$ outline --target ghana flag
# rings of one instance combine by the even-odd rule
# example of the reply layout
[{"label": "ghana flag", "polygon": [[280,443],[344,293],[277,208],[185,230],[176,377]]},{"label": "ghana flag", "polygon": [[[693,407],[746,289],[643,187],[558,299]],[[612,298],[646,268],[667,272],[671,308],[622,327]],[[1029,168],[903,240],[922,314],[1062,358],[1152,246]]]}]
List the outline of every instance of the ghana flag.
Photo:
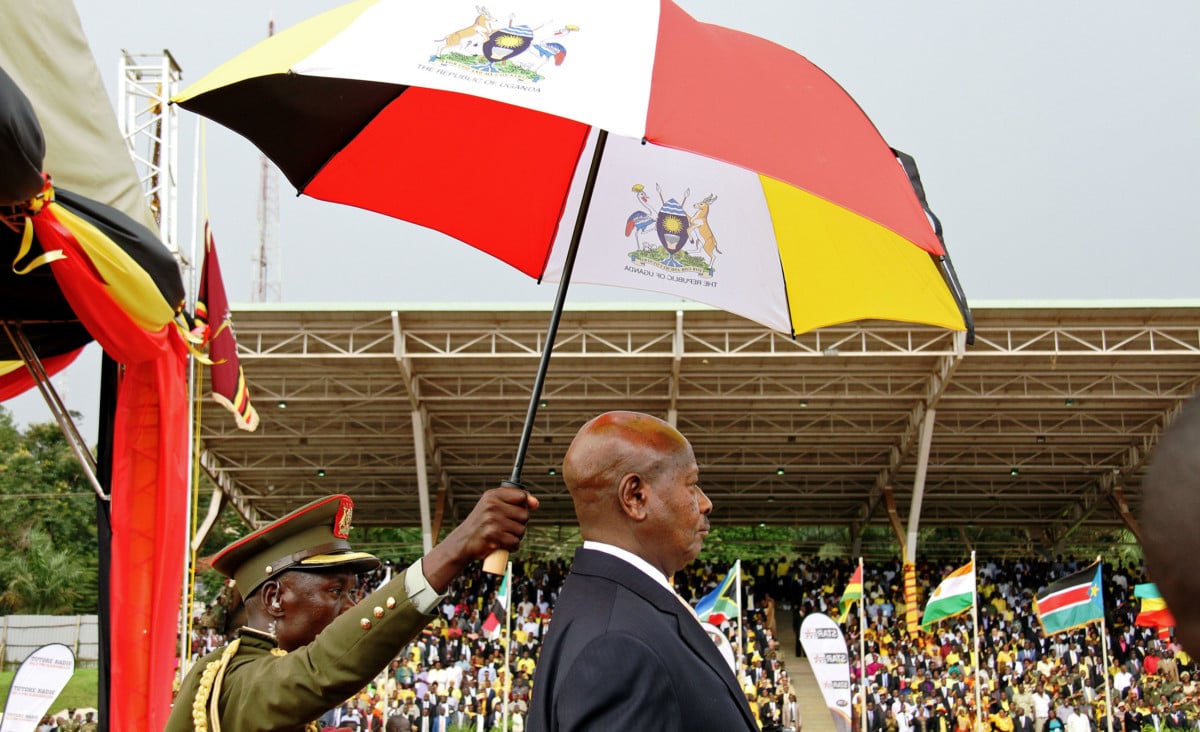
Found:
[{"label": "ghana flag", "polygon": [[845,590],[839,602],[839,623],[844,623],[848,617],[849,611],[853,603],[861,601],[863,590],[862,575],[863,571],[863,567],[861,561],[850,578]]},{"label": "ghana flag", "polygon": [[1101,565],[1097,562],[1084,570],[1060,579],[1038,593],[1035,600],[1035,610],[1047,636],[1076,628],[1102,619],[1104,613],[1101,586]]}]

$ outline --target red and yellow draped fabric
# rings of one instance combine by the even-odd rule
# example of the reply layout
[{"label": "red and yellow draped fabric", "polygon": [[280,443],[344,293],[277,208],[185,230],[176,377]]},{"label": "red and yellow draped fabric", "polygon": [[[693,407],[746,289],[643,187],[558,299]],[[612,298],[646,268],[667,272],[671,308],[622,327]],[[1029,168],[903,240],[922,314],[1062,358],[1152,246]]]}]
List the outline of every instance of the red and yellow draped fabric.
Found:
[{"label": "red and yellow draped fabric", "polygon": [[208,349],[208,356],[212,363],[210,367],[212,398],[232,413],[238,428],[253,432],[259,424],[259,417],[251,402],[247,382],[237,354],[237,343],[210,222],[206,221],[204,229],[205,254],[195,309],[196,330],[202,331],[202,340]]},{"label": "red and yellow draped fabric", "polygon": [[[10,258],[0,276],[0,304],[5,322],[17,324],[49,375],[73,360],[82,346],[94,339],[122,367],[117,387],[110,480],[111,562],[108,596],[99,601],[112,609],[108,648],[112,696],[106,728],[116,730],[160,730],[165,724],[171,698],[185,539],[187,441],[186,346],[175,319],[183,307],[184,289],[177,262],[152,232],[117,209],[53,186],[44,168],[47,141],[31,102],[13,79],[0,68],[0,249]],[[32,385],[31,377],[11,365],[10,351],[0,347],[0,397],[7,398]],[[88,163],[107,159],[103,151],[88,149]],[[102,146],[105,135],[85,136]]]},{"label": "red and yellow draped fabric", "polygon": [[149,232],[117,211],[47,185],[28,215],[30,231],[71,310],[110,357],[122,364],[115,419],[111,486],[112,562],[110,589],[114,609],[111,622],[111,682],[113,690],[110,729],[162,729],[169,711],[175,666],[178,609],[182,578],[186,500],[187,437],[186,344],[174,319],[182,303],[182,280],[169,254],[149,258],[117,243],[127,237],[154,239]]},{"label": "red and yellow draped fabric", "polygon": [[[26,367],[23,361],[14,360],[12,361],[0,361],[0,401],[4,401],[23,393],[34,385],[33,378]],[[48,376],[53,376],[72,363],[83,350],[77,349],[68,353],[42,359],[42,364]]]},{"label": "red and yellow draped fabric", "polygon": [[466,242],[537,278],[557,279],[563,268],[565,243],[574,229],[596,129],[610,132],[575,271],[581,281],[665,292],[712,304],[790,333],[858,319],[879,318],[966,329],[968,314],[944,258],[945,250],[908,172],[857,104],[839,85],[801,55],[761,38],[695,20],[669,1],[615,0],[605,3],[560,0],[551,16],[541,2],[514,0],[498,18],[472,0],[420,4],[401,0],[359,0],[278,34],[219,68],[180,95],[177,102],[244,135],[270,156],[301,193],[409,220]]}]

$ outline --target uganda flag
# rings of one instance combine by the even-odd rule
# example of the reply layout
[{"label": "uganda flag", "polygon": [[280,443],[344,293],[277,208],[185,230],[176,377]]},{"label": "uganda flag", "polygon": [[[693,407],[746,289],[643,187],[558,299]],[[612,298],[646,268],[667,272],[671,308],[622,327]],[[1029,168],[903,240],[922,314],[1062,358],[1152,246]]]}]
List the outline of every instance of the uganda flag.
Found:
[{"label": "uganda flag", "polygon": [[1047,636],[1080,627],[1092,622],[1102,620],[1104,613],[1101,586],[1101,565],[1097,562],[1083,570],[1058,580],[1038,593],[1035,600],[1035,610]]},{"label": "uganda flag", "polygon": [[248,431],[255,431],[260,420],[251,402],[245,376],[237,355],[237,347],[230,311],[210,225],[205,222],[205,253],[195,311],[196,328],[203,330],[203,339],[208,347],[208,354],[211,362],[212,395],[214,400],[233,413],[239,428]]},{"label": "uganda flag", "polygon": [[863,589],[862,577],[863,569],[861,562],[850,578],[845,590],[843,593],[838,605],[839,613],[838,623],[844,623],[848,616],[851,606],[856,602],[860,602],[862,597]]}]

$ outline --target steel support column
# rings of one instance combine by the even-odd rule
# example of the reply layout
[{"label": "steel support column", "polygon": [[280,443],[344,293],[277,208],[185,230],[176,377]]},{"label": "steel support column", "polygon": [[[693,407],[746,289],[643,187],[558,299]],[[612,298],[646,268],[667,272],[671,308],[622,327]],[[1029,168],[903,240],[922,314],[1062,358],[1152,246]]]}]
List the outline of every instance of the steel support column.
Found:
[{"label": "steel support column", "polygon": [[919,453],[914,480],[907,530],[907,539],[905,545],[904,562],[915,562],[920,515],[931,446],[936,409],[928,408],[925,413],[921,428]]}]

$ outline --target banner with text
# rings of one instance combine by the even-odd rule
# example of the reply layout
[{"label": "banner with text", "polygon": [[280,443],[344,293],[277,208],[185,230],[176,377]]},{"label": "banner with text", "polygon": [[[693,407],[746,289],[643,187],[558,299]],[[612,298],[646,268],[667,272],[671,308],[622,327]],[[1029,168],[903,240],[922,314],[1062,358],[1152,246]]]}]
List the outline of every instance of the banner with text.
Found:
[{"label": "banner with text", "polygon": [[800,629],[801,643],[834,722],[837,732],[849,732],[851,728],[851,691],[848,650],[842,632],[834,618],[818,613],[805,616]]},{"label": "banner with text", "polygon": [[0,728],[0,732],[34,732],[50,706],[63,690],[73,674],[75,665],[74,653],[64,644],[48,644],[34,651],[22,664],[14,675]]}]

